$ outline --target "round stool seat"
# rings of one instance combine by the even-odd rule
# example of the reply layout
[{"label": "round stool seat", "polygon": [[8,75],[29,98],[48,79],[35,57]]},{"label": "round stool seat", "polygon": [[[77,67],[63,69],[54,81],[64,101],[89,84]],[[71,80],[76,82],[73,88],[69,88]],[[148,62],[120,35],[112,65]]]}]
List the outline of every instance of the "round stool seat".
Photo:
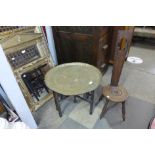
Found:
[{"label": "round stool seat", "polygon": [[128,93],[126,89],[122,86],[120,86],[120,85],[116,87],[108,85],[108,86],[103,87],[103,96],[107,98],[106,99],[110,100],[110,101],[118,103],[121,102],[125,101],[128,97]]}]

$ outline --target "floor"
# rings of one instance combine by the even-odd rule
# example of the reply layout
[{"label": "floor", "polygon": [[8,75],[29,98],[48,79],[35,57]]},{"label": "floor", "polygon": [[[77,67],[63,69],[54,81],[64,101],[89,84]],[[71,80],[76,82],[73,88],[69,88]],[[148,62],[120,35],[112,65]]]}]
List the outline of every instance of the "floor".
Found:
[{"label": "floor", "polygon": [[[44,129],[48,128],[53,129],[108,129],[146,129],[150,120],[155,114],[155,60],[154,62],[155,54],[155,48],[135,45],[130,48],[130,56],[136,56],[142,58],[144,62],[141,64],[136,65],[128,62],[125,62],[122,73],[119,83],[125,86],[129,93],[129,97],[126,103],[126,121],[124,122],[122,121],[121,112],[121,105],[118,105],[111,103],[109,108],[104,118],[100,120],[99,117],[104,104],[104,100],[99,103],[95,108],[93,115],[89,115],[89,105],[87,102],[79,100],[79,103],[73,103],[73,98],[69,97],[62,102],[63,116],[64,117],[60,118],[55,108],[54,100],[52,100],[47,103],[36,112],[34,114],[35,119],[38,125],[38,128]],[[104,76],[102,80],[101,85],[96,91],[95,97],[96,101],[101,94],[102,86],[109,84],[111,79],[112,67],[110,66],[108,70]]]}]

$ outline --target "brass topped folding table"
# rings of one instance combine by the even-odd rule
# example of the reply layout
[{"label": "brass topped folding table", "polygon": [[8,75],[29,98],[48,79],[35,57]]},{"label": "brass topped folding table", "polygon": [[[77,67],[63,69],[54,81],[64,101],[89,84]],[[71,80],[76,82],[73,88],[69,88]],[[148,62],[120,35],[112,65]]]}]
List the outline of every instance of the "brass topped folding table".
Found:
[{"label": "brass topped folding table", "polygon": [[[45,83],[49,89],[53,91],[54,100],[55,100],[56,109],[58,110],[60,118],[61,116],[62,118],[62,112],[60,104],[60,101],[66,96],[74,96],[74,102],[76,102],[76,99],[79,98],[86,101],[90,103],[90,114],[94,113],[93,112],[94,106],[94,92],[95,90],[100,84],[102,76],[101,72],[95,67],[85,63],[75,62],[73,63],[68,63],[56,66],[48,71],[45,76]],[[83,95],[83,97],[80,96]]]}]

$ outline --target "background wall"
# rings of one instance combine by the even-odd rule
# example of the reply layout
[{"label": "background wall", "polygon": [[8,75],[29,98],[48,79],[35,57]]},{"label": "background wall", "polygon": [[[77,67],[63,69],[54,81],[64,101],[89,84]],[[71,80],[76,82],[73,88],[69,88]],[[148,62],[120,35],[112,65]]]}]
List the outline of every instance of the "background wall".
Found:
[{"label": "background wall", "polygon": [[52,27],[51,26],[47,26],[45,27],[47,36],[48,46],[50,51],[55,65],[57,65],[58,61],[57,63],[57,54],[56,53],[54,40],[53,36]]}]

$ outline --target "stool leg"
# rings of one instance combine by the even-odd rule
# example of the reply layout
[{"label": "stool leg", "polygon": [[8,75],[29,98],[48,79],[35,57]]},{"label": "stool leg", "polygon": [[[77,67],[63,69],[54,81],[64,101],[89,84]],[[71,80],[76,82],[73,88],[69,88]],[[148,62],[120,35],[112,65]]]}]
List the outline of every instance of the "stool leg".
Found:
[{"label": "stool leg", "polygon": [[107,98],[104,106],[100,115],[100,119],[102,119],[104,116],[107,110],[107,108],[109,101]]},{"label": "stool leg", "polygon": [[61,109],[57,96],[56,92],[53,92],[53,94],[55,102],[56,108],[59,113],[59,116],[62,117],[62,113]]},{"label": "stool leg", "polygon": [[122,116],[124,122],[125,120],[125,102],[126,101],[122,102]]},{"label": "stool leg", "polygon": [[91,93],[90,100],[90,115],[92,115],[94,108],[94,103],[95,105],[94,100],[94,91],[91,91],[93,92],[89,92]]}]

